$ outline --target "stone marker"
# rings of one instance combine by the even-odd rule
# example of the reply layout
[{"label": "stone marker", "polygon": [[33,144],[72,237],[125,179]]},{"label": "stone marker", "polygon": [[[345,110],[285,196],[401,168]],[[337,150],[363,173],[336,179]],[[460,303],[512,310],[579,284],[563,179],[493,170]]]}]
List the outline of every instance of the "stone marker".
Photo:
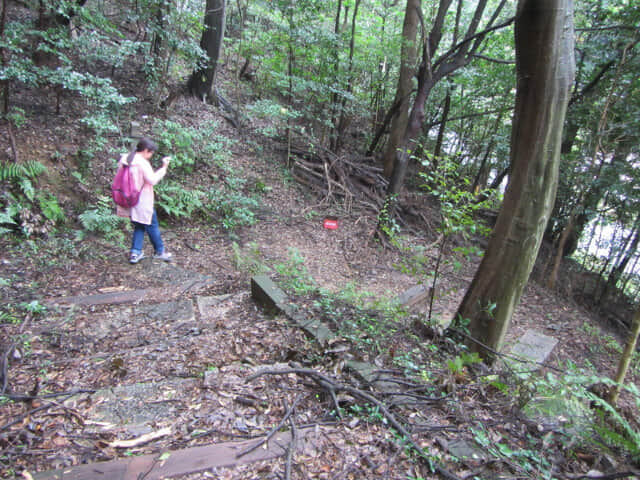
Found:
[{"label": "stone marker", "polygon": [[475,445],[470,444],[469,442],[463,439],[458,439],[446,443],[446,448],[449,453],[457,458],[470,467],[477,466],[487,460],[487,453]]},{"label": "stone marker", "polygon": [[397,304],[405,307],[410,308],[414,306],[428,298],[431,292],[431,288],[421,284],[412,287],[400,294],[393,302]]},{"label": "stone marker", "polygon": [[[308,318],[302,313],[295,310],[288,300],[286,295],[269,277],[262,275],[256,275],[251,280],[251,290],[253,299],[267,311],[278,313],[283,313],[299,327],[324,347],[333,341],[339,339],[325,324],[313,318]],[[347,368],[354,372],[359,378],[379,391],[396,394],[393,399],[394,403],[409,403],[416,400],[412,397],[401,394],[397,383],[380,379],[379,368],[369,363],[350,360],[346,364]]]},{"label": "stone marker", "polygon": [[138,139],[142,137],[141,129],[140,127],[140,123],[133,120],[130,124],[130,136],[135,139]]},{"label": "stone marker", "polygon": [[[524,334],[512,348],[510,354],[514,356],[526,361],[528,369],[536,369],[545,362],[558,342],[556,338],[548,336],[532,330],[527,330]],[[511,362],[515,363],[512,359]]]},{"label": "stone marker", "polygon": [[299,327],[303,329],[306,333],[317,341],[320,345],[324,346],[335,337],[332,331],[323,323],[315,319],[306,317],[301,313],[296,311],[294,307],[290,303],[285,293],[268,277],[264,275],[257,275],[251,278],[251,290],[252,298],[266,311],[271,314],[283,313]]},{"label": "stone marker", "polygon": [[251,294],[253,299],[265,310],[272,315],[280,312],[284,312],[285,306],[287,299],[286,295],[270,278],[265,275],[257,275],[251,278]]}]

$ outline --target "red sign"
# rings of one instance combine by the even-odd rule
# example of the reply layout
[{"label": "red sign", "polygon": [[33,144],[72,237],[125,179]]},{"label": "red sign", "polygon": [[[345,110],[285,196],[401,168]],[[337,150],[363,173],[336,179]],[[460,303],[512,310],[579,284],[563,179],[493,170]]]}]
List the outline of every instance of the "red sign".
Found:
[{"label": "red sign", "polygon": [[325,218],[323,223],[323,227],[326,229],[330,229],[334,230],[338,228],[338,224],[337,219],[331,218]]}]

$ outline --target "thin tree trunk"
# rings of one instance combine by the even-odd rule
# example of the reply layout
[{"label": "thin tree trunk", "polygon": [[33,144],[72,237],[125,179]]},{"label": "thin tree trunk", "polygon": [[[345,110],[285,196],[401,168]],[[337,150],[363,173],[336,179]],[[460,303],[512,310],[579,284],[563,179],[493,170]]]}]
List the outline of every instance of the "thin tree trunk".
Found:
[{"label": "thin tree trunk", "polygon": [[632,231],[627,239],[624,246],[621,250],[609,275],[597,303],[600,305],[607,300],[611,292],[615,291],[616,287],[632,257],[636,254],[638,245],[640,241],[640,225],[637,218]]},{"label": "thin tree trunk", "polygon": [[435,163],[433,167],[437,168],[437,164],[438,160],[441,155],[441,151],[443,142],[445,129],[449,115],[451,103],[451,89],[448,87],[446,95],[442,114],[435,146],[433,154]]},{"label": "thin tree trunk", "polygon": [[[337,149],[337,136],[339,109],[339,95],[337,91],[333,91],[331,103],[331,114],[333,129],[332,133],[330,135],[330,148],[332,152],[336,153]],[[333,66],[334,76],[337,83],[339,76],[340,63],[339,60],[339,51],[341,47],[341,42],[338,42],[334,47],[332,52],[333,54]],[[340,17],[342,10],[342,0],[339,0],[338,2],[334,25],[334,34],[337,39],[340,33]]]},{"label": "thin tree trunk", "polygon": [[346,90],[347,95],[343,97],[340,106],[340,114],[337,126],[335,152],[337,153],[342,146],[344,140],[344,136],[350,122],[346,112],[348,96],[353,92],[353,59],[355,51],[355,42],[356,20],[361,0],[355,0],[354,9],[352,17],[351,34],[349,49],[349,62],[347,72],[348,76]]},{"label": "thin tree trunk", "polygon": [[[6,115],[9,111],[9,104],[10,84],[8,79],[0,81],[1,88],[3,93],[3,113]],[[0,40],[4,42],[8,5],[8,0],[2,0],[2,11],[0,14]],[[4,47],[0,47],[0,60],[3,70],[7,68],[8,62],[8,53]]]},{"label": "thin tree trunk", "polygon": [[558,176],[562,128],[574,73],[573,44],[573,0],[519,0],[515,31],[518,82],[511,145],[511,176],[493,234],[479,268],[457,311],[456,319],[470,319],[470,349],[478,352],[489,362],[493,360],[493,351],[500,350],[514,310],[527,283],[554,203]]},{"label": "thin tree trunk", "polygon": [[413,80],[417,58],[417,33],[421,15],[421,0],[407,0],[402,33],[401,62],[397,89],[393,105],[397,107],[396,114],[392,117],[390,134],[384,156],[384,176],[389,179],[393,171],[394,163],[398,147],[401,143],[407,127],[409,116],[410,97],[413,86]]},{"label": "thin tree trunk", "polygon": [[638,337],[640,333],[640,308],[639,306],[634,315],[624,351],[623,351],[614,380],[616,384],[612,389],[609,398],[609,402],[614,405],[617,403],[621,388],[627,373],[636,348]]}]

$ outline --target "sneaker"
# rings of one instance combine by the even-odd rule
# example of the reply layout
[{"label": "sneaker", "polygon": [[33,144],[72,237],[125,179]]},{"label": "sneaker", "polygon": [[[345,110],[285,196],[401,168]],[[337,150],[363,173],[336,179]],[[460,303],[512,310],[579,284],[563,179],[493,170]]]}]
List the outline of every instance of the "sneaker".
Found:
[{"label": "sneaker", "polygon": [[136,264],[142,259],[145,257],[144,252],[142,252],[137,254],[135,253],[131,253],[130,258],[129,260],[131,264]]},{"label": "sneaker", "polygon": [[162,260],[167,262],[171,261],[172,257],[172,254],[166,251],[160,254],[156,253],[153,258],[156,259]]}]

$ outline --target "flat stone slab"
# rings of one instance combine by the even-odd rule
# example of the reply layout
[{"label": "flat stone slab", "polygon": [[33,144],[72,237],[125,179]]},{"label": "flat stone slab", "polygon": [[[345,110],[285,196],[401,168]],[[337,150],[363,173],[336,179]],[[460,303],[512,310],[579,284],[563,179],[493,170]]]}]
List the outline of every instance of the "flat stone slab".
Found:
[{"label": "flat stone slab", "polygon": [[[215,468],[228,467],[276,458],[285,455],[292,442],[291,432],[279,432],[272,437],[268,443],[261,445],[264,439],[255,439],[238,442],[229,442],[189,448],[161,453],[126,458],[110,461],[78,466],[52,471],[33,474],[34,480],[140,480],[158,480],[205,471]],[[313,428],[296,429],[296,434],[294,447],[299,448],[303,443],[306,436],[313,432]],[[255,445],[260,446],[241,456],[238,455]]]},{"label": "flat stone slab", "polygon": [[189,270],[184,269],[172,262],[167,262],[149,259],[143,259],[142,262],[147,262],[144,266],[147,276],[152,279],[165,283],[174,284],[177,289],[189,290],[195,288],[201,288],[215,283],[215,279],[209,275],[205,275]]},{"label": "flat stone slab", "polygon": [[235,296],[231,294],[224,294],[226,295],[208,296],[197,296],[196,299],[200,317],[204,321],[209,321],[218,319],[223,317],[232,306],[228,304],[227,300],[231,299]]},{"label": "flat stone slab", "polygon": [[121,386],[100,390],[90,395],[81,395],[72,397],[65,402],[66,405],[77,405],[81,407],[88,399],[90,407],[85,413],[86,428],[91,431],[97,431],[126,430],[130,435],[137,436],[157,430],[158,426],[169,426],[173,423],[172,419],[178,416],[178,412],[184,410],[185,406],[175,400],[179,395],[179,391],[194,388],[199,382],[194,379],[173,379],[162,382],[154,383],[140,383],[131,385]]},{"label": "flat stone slab", "polygon": [[54,304],[69,304],[85,306],[100,305],[118,304],[135,303],[143,300],[147,293],[146,289],[134,290],[119,291],[100,294],[84,295],[64,297],[48,299],[47,302]]},{"label": "flat stone slab", "polygon": [[488,456],[485,451],[477,446],[472,444],[465,440],[454,440],[446,443],[446,448],[449,453],[468,465],[474,466],[487,460]]},{"label": "flat stone slab", "polygon": [[325,346],[332,340],[336,338],[333,332],[323,323],[318,320],[312,318],[308,318],[301,314],[296,312],[285,312],[290,319],[294,321],[297,326],[304,330],[307,334],[315,339],[321,346]]},{"label": "flat stone slab", "polygon": [[[146,258],[141,261],[146,262],[144,267],[150,279],[173,285],[172,292],[166,295],[170,298],[175,298],[181,293],[200,289],[215,283],[215,279],[211,276],[199,274],[162,261]],[[115,291],[104,293],[81,295],[46,299],[48,304],[89,306],[96,305],[112,305],[137,303],[143,301],[147,295],[151,295],[153,288],[129,290],[116,290],[121,287],[112,287]]]},{"label": "flat stone slab", "polygon": [[527,330],[524,334],[511,349],[510,354],[522,360],[536,364],[527,366],[535,368],[546,361],[558,342],[556,338],[548,336],[532,330]]},{"label": "flat stone slab", "polygon": [[112,308],[109,312],[93,315],[90,323],[85,321],[79,328],[77,324],[69,324],[66,328],[62,329],[69,342],[82,349],[105,340],[112,341],[112,348],[121,348],[132,347],[166,338],[168,332],[176,332],[181,335],[195,324],[195,311],[192,301],[185,300],[155,304],[145,304]]},{"label": "flat stone slab", "polygon": [[400,294],[394,301],[394,303],[405,307],[410,308],[416,305],[429,298],[431,292],[431,288],[421,284],[412,287]]},{"label": "flat stone slab", "polygon": [[378,390],[385,393],[396,392],[398,391],[398,384],[394,382],[390,382],[380,378],[379,368],[372,364],[353,360],[348,360],[345,364],[348,369],[352,371],[363,380]]}]

